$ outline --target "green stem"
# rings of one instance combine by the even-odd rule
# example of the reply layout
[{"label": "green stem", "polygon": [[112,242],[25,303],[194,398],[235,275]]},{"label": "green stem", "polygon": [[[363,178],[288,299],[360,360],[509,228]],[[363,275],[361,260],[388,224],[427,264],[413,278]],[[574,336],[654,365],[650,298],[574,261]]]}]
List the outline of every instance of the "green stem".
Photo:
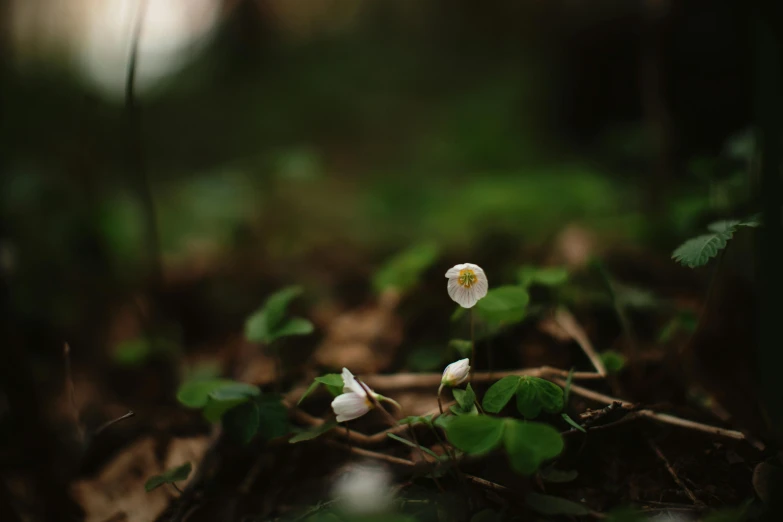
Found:
[{"label": "green stem", "polygon": [[471,349],[471,357],[469,375],[469,381],[472,381],[474,370],[476,363],[476,355],[475,344],[474,329],[475,317],[473,308],[471,308],[469,312],[470,318],[470,327]]}]

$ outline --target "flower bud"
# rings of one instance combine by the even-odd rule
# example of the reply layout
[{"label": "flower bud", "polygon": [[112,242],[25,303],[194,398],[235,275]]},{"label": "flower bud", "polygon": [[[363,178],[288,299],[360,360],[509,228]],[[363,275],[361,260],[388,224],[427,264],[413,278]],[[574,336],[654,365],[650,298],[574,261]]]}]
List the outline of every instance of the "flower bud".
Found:
[{"label": "flower bud", "polygon": [[447,386],[454,387],[466,381],[469,375],[470,371],[469,359],[466,358],[450,364],[446,367],[443,373],[441,384]]}]

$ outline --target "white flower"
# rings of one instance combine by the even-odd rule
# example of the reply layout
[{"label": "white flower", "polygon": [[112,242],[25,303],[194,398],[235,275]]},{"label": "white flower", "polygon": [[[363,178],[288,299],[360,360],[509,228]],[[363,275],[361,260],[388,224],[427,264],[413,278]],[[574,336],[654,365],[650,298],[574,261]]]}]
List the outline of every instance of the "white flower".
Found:
[{"label": "white flower", "polygon": [[447,386],[454,387],[464,382],[468,379],[470,371],[469,359],[465,358],[450,364],[446,367],[443,373],[441,384]]},{"label": "white flower", "polygon": [[353,375],[347,368],[343,368],[342,375],[344,386],[343,391],[344,393],[336,397],[332,402],[332,407],[337,417],[337,422],[344,422],[358,418],[370,411],[375,406],[373,401],[368,395],[368,391],[377,401],[381,397],[368,388],[366,390],[358,383]]},{"label": "white flower", "polygon": [[447,289],[450,297],[461,306],[465,308],[471,308],[482,298],[486,296],[488,291],[488,282],[484,271],[478,266],[474,264],[467,263],[456,265],[447,271],[445,275],[448,279]]},{"label": "white flower", "polygon": [[368,463],[349,466],[349,470],[336,481],[333,491],[333,496],[340,501],[343,508],[352,514],[363,515],[379,514],[389,509],[393,500],[391,475],[387,469],[375,464]]}]

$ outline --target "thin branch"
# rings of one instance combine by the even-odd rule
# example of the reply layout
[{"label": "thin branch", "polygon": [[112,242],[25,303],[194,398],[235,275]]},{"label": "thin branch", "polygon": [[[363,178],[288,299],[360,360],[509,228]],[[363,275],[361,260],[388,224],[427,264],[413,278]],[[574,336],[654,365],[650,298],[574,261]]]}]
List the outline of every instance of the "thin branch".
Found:
[{"label": "thin branch", "polygon": [[412,461],[361,448],[353,447],[339,441],[329,440],[326,444],[344,449],[354,454],[370,458],[387,462],[392,464],[410,467],[414,467],[416,464]]},{"label": "thin branch", "polygon": [[[429,373],[399,373],[391,375],[370,375],[363,380],[374,389],[391,390],[415,388],[439,387],[443,374]],[[473,373],[472,382],[485,382],[502,378],[508,376],[528,376],[541,377],[554,376],[567,377],[568,371],[546,366],[506,371],[480,372]],[[604,378],[596,372],[574,372],[573,379],[578,380],[596,380]]]},{"label": "thin branch", "polygon": [[[663,423],[703,432],[722,437],[738,440],[744,440],[758,449],[763,451],[765,447],[763,443],[745,435],[744,433],[738,431],[726,429],[676,417],[668,414],[655,412],[648,409],[644,409],[635,411],[632,415],[648,418]],[[572,393],[594,401],[609,404],[616,402],[620,402],[622,406],[632,408],[637,406],[633,403],[625,401],[576,385],[571,385],[571,391]],[[551,379],[562,387],[566,382],[558,378]]]},{"label": "thin branch", "polygon": [[738,440],[745,440],[756,448],[761,451],[765,450],[765,445],[761,442],[748,437],[741,432],[708,425],[662,413],[654,412],[650,410],[641,410],[637,413],[641,416],[649,418],[659,422],[694,430],[726,438]]},{"label": "thin branch", "polygon": [[105,423],[99,427],[94,431],[93,436],[96,436],[102,432],[106,429],[117,423],[132,417],[136,414],[130,409],[126,414],[118,418],[110,420]]},{"label": "thin branch", "polygon": [[664,464],[668,472],[675,482],[687,495],[695,505],[699,506],[704,505],[687,486],[683,483],[667,458],[663,453],[658,446],[652,439],[648,437],[647,440],[649,446],[657,456]]}]

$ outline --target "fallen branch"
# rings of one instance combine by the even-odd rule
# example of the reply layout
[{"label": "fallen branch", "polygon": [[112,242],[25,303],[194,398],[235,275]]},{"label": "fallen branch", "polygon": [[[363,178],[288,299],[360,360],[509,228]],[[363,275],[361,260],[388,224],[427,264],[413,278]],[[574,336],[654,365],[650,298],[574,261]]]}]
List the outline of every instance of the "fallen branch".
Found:
[{"label": "fallen branch", "polygon": [[[763,443],[747,436],[741,432],[708,425],[670,415],[668,414],[655,412],[648,409],[642,409],[634,412],[628,416],[642,417],[649,418],[658,422],[678,426],[686,429],[690,429],[726,438],[738,440],[744,440],[760,450],[764,450],[765,447]],[[581,396],[588,399],[607,404],[611,404],[614,402],[620,402],[622,406],[632,408],[637,406],[633,403],[625,401],[576,385],[571,385],[571,393]],[[553,378],[552,381],[562,386],[565,386],[565,381],[558,378]]]}]

